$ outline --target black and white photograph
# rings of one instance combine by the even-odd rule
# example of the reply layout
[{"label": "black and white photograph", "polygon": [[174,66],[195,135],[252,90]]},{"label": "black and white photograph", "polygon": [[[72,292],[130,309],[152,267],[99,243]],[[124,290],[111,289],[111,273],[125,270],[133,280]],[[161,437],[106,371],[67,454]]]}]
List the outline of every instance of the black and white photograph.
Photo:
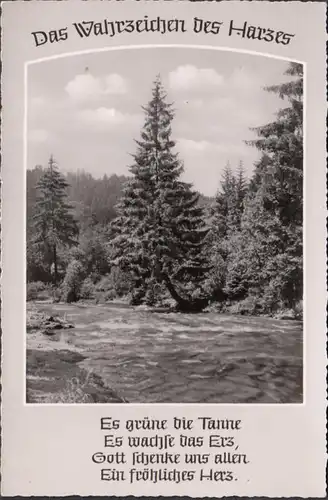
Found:
[{"label": "black and white photograph", "polygon": [[299,62],[229,50],[161,47],[123,50],[107,50],[67,56],[28,65],[26,99],[26,404],[192,403],[197,404],[303,404],[303,65]]}]

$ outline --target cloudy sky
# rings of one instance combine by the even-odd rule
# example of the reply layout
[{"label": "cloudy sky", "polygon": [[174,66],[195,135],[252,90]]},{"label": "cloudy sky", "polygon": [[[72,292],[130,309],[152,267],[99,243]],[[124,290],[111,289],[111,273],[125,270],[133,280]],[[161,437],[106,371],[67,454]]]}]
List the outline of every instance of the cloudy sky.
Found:
[{"label": "cloudy sky", "polygon": [[266,57],[211,50],[163,48],[115,51],[80,55],[31,65],[28,74],[28,155],[27,168],[46,164],[50,154],[54,155],[62,171],[84,169],[97,177],[114,173],[128,175],[128,166],[132,163],[130,154],[135,152],[134,139],[138,139],[143,121],[142,107],[150,100],[153,79],[160,73],[170,101],[174,103],[176,115],[173,125],[173,136],[177,143],[176,147],[185,166],[185,180],[193,183],[196,189],[208,195],[213,195],[217,189],[222,171],[228,161],[235,168],[241,159],[249,176],[252,171],[254,162],[258,157],[258,152],[253,148],[245,145],[244,141],[255,137],[250,128],[264,124],[271,120],[282,103],[278,97],[263,90],[264,86],[282,82],[287,79],[282,75],[287,66],[286,62]]}]

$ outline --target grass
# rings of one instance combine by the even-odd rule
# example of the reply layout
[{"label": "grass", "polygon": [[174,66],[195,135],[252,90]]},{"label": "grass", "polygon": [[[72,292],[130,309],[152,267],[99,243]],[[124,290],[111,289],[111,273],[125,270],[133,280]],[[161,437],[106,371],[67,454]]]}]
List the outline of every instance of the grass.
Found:
[{"label": "grass", "polygon": [[89,384],[90,374],[91,376],[91,371],[88,371],[85,377],[75,377],[71,379],[67,380],[65,387],[57,393],[53,393],[47,396],[47,403],[66,404],[90,404],[94,402],[91,395],[86,392],[86,388]]}]

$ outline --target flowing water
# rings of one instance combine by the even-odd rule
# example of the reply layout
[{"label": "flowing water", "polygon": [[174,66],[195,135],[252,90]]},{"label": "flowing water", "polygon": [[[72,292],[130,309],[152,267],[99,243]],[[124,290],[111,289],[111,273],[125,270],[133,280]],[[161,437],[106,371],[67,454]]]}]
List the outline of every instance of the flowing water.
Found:
[{"label": "flowing water", "polygon": [[76,368],[95,375],[100,382],[98,391],[93,387],[92,402],[166,403],[302,403],[302,379],[303,335],[302,322],[212,313],[189,314],[153,312],[120,304],[92,305],[43,304],[39,303],[32,306],[48,315],[60,315],[73,324],[75,328],[58,331],[54,338],[48,338],[37,330],[27,334],[27,365],[29,402],[47,402],[47,394],[62,390],[64,383],[77,376]]}]

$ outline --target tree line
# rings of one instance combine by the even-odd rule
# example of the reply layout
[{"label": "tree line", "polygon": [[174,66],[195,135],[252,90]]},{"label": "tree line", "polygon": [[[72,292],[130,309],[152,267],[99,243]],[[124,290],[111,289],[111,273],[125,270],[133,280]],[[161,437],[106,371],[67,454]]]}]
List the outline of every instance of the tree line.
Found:
[{"label": "tree line", "polygon": [[290,77],[289,82],[265,88],[281,97],[282,106],[272,122],[254,129],[257,138],[248,144],[262,152],[250,179],[246,177],[242,161],[236,167],[226,164],[216,196],[212,200],[202,196],[191,185],[181,180],[184,166],[176,150],[172,133],[173,109],[159,77],[154,82],[150,102],[143,108],[145,118],[128,177],[113,176],[96,179],[84,172],[62,174],[52,156],[46,168],[37,167],[28,173],[27,264],[28,282],[51,282],[64,300],[72,301],[93,296],[95,290],[110,291],[108,298],[126,295],[132,304],[147,304],[151,306],[172,301],[180,311],[198,312],[210,305],[217,308],[232,307],[242,313],[273,313],[280,310],[300,308],[303,290],[302,276],[303,106],[303,80],[302,65],[291,63],[286,72]]}]

